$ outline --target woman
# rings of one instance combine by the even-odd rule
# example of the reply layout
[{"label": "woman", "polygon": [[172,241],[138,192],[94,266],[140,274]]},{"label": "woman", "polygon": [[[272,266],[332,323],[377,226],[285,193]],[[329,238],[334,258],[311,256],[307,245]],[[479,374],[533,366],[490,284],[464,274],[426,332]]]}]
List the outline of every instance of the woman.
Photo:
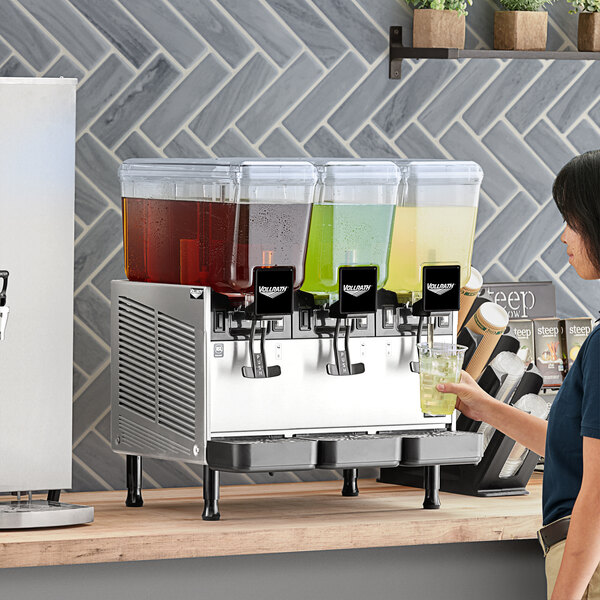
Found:
[{"label": "woman", "polygon": [[[468,417],[486,422],[545,458],[543,493],[543,527],[540,533],[541,542],[545,543],[548,598],[553,600],[600,599],[600,325],[588,336],[555,399],[547,422],[496,400],[484,392],[468,374],[463,371],[460,383],[439,385],[438,390],[457,394],[457,408]],[[577,157],[564,166],[553,184],[553,198],[566,223],[561,239],[566,245],[569,261],[581,278],[588,280],[600,278],[600,151],[592,151]]]}]

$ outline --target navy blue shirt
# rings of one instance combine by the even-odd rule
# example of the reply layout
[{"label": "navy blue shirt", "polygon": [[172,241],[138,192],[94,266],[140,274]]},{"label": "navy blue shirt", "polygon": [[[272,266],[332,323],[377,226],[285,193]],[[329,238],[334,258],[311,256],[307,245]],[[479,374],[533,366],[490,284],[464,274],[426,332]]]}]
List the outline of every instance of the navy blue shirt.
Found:
[{"label": "navy blue shirt", "polygon": [[584,342],[555,399],[549,415],[544,466],[543,497],[543,523],[547,524],[555,520],[571,514],[576,499],[581,487],[583,472],[583,436],[600,439],[600,326],[597,326]]}]

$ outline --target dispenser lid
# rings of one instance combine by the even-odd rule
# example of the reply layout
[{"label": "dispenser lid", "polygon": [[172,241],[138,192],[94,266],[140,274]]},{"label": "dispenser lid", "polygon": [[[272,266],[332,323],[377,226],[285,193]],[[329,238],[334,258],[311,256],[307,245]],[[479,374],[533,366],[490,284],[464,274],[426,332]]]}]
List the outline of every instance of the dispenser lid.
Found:
[{"label": "dispenser lid", "polygon": [[395,163],[389,160],[360,160],[354,159],[340,160],[314,159],[313,161],[319,172],[321,182],[325,185],[353,185],[398,185],[401,179],[401,171]]},{"label": "dispenser lid", "polygon": [[263,185],[315,185],[317,178],[316,168],[308,161],[300,160],[283,160],[235,157],[236,158],[198,159],[129,159],[123,162],[119,169],[119,177],[122,182],[144,179],[200,180],[209,183],[227,183],[231,181],[247,182]]},{"label": "dispenser lid", "polygon": [[203,181],[209,183],[229,183],[232,178],[230,165],[226,162],[216,159],[164,159],[128,159],[121,164],[118,173],[121,183],[145,180],[190,180]]},{"label": "dispenser lid", "polygon": [[409,185],[413,184],[420,185],[479,185],[483,178],[483,172],[481,168],[477,163],[470,161],[436,160],[399,160],[397,162],[402,170]]},{"label": "dispenser lid", "polygon": [[230,159],[220,159],[229,165],[232,171],[236,173],[241,184],[247,183],[251,185],[276,185],[280,186],[295,185],[314,185],[317,180],[317,171],[311,162],[303,160],[285,160],[263,159],[232,158]]}]

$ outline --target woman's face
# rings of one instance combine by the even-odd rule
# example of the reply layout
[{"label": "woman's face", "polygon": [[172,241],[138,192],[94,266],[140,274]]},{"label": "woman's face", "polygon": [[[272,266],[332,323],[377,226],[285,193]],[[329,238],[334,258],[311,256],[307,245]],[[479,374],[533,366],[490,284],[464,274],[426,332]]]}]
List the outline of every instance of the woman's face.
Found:
[{"label": "woman's face", "polygon": [[561,237],[561,241],[567,245],[567,252],[569,256],[569,262],[574,268],[581,278],[587,280],[591,280],[600,278],[600,272],[599,274],[590,260],[588,254],[584,241],[580,234],[566,225],[565,229]]}]

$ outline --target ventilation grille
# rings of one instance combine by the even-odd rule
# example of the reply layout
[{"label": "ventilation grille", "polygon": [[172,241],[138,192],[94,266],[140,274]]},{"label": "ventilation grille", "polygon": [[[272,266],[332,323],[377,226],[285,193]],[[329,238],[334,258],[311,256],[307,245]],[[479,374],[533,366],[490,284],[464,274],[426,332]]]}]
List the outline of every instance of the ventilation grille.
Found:
[{"label": "ventilation grille", "polygon": [[118,330],[119,335],[118,356],[119,360],[118,377],[119,404],[141,416],[191,440],[195,440],[195,339],[193,327],[138,302],[125,297],[119,297]]},{"label": "ventilation grille", "polygon": [[157,312],[157,365],[158,387],[158,423],[180,434],[193,440],[195,432],[195,342],[194,329],[190,326],[159,312]]},{"label": "ventilation grille", "polygon": [[154,454],[180,454],[189,455],[191,450],[151,430],[120,415],[118,419],[120,442],[120,447],[129,446],[138,450],[145,449]]},{"label": "ventilation grille", "polygon": [[156,404],[155,347],[155,340],[154,311],[149,307],[124,297],[119,297],[119,317],[118,321],[119,333],[119,367],[118,372],[119,394],[119,404],[126,407],[132,411],[153,421],[156,421]]}]

